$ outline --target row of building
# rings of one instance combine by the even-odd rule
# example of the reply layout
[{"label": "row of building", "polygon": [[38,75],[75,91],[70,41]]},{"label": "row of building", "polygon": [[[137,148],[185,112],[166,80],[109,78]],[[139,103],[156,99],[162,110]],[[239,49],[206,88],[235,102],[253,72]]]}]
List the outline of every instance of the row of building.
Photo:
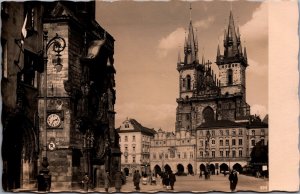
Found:
[{"label": "row of building", "polygon": [[3,131],[2,154],[3,163],[2,186],[5,191],[20,189],[37,190],[37,175],[44,176],[43,181],[52,180],[51,184],[52,188],[66,190],[81,187],[81,180],[85,173],[89,175],[92,187],[99,187],[103,182],[102,172],[109,171],[113,174],[120,169],[120,153],[118,135],[115,130],[115,113],[114,108],[115,98],[114,38],[95,21],[95,1],[78,2],[64,1],[45,2],[39,1],[28,1],[24,2],[1,2],[1,16],[2,24],[1,35],[2,57],[2,78],[1,82],[2,104],[2,126]]},{"label": "row of building", "polygon": [[246,101],[246,69],[248,65],[246,47],[242,48],[239,29],[235,27],[233,15],[230,10],[228,26],[224,33],[223,47],[225,52],[221,54],[219,45],[217,46],[216,59],[216,64],[219,70],[218,77],[211,68],[211,63],[202,59],[202,62],[199,61],[198,52],[198,40],[193,28],[192,20],[190,20],[187,37],[185,37],[184,50],[184,60],[178,55],[177,69],[179,73],[179,96],[176,100],[178,105],[176,111],[176,120],[175,131],[172,132],[168,131],[150,129],[143,126],[134,119],[126,119],[118,129],[122,154],[121,159],[121,168],[129,176],[136,168],[145,173],[154,172],[156,173],[170,169],[178,174],[183,173],[198,174],[202,171],[211,171],[211,173],[223,172],[234,168],[241,172],[243,168],[249,165],[251,161],[251,154],[254,147],[259,144],[263,146],[268,146],[268,126],[267,117],[262,121],[257,115],[250,115],[250,107]]}]

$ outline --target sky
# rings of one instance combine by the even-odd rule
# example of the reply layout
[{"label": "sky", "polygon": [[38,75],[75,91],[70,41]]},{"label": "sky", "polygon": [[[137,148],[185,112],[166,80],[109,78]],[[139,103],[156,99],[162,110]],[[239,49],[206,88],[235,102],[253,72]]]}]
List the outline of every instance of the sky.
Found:
[{"label": "sky", "polygon": [[[225,28],[228,24],[230,10],[232,10],[236,27],[239,26],[241,37],[242,45],[247,47],[248,65],[246,72],[246,101],[251,107],[251,113],[259,115],[263,118],[268,112],[268,7],[267,2],[249,1],[170,1],[166,2],[158,1],[96,1],[96,21],[115,38],[115,51],[114,55],[116,72],[116,87],[117,97],[115,106],[116,116],[116,128],[127,118],[134,118],[145,127],[157,129],[161,128],[166,131],[175,131],[177,99],[179,95],[179,74],[176,69],[179,52],[183,59],[183,48],[185,35],[191,18],[198,37],[199,51],[198,55],[213,62],[212,67],[218,73],[215,63],[218,43],[223,53],[222,42]],[[192,8],[190,12],[190,3]]]}]

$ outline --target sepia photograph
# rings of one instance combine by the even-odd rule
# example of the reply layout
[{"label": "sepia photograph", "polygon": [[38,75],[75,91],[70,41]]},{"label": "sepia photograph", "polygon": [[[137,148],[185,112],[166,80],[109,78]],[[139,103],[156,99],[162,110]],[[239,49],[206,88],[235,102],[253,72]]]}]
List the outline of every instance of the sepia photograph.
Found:
[{"label": "sepia photograph", "polygon": [[[298,125],[290,127],[292,145],[276,143],[284,139],[284,129],[277,130],[278,112],[289,110],[290,106],[299,107],[297,96],[285,97],[286,107],[282,109],[272,102],[286,90],[280,87],[285,81],[277,76],[275,81],[271,81],[278,70],[272,52],[279,61],[284,59],[284,53],[295,54],[285,50],[280,58],[274,50],[280,39],[274,38],[274,30],[281,21],[276,19],[274,5],[269,1],[95,1],[1,1],[1,50],[2,138],[1,147],[2,192],[102,192],[106,193],[135,192],[147,193],[162,192],[240,192],[244,191],[267,192],[275,190],[292,191],[299,189],[299,177],[286,175],[292,179],[291,186],[281,186],[277,181],[288,177],[278,177],[273,172],[281,173],[276,163],[282,159],[296,158],[297,163],[283,164],[283,169],[293,169],[295,175],[299,166],[299,153],[297,149]],[[297,67],[286,78],[298,83]],[[298,111],[289,116],[297,124]],[[277,8],[288,13],[290,4]],[[287,15],[286,27],[294,17]],[[286,156],[273,153],[282,153],[286,147]]]}]

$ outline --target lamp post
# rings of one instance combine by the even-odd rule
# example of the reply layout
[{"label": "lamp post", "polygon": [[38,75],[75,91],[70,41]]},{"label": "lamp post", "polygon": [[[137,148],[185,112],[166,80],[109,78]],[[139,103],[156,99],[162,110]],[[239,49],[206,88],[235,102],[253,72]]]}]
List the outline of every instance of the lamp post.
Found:
[{"label": "lamp post", "polygon": [[44,83],[43,87],[44,91],[44,128],[45,134],[44,145],[44,153],[42,153],[43,158],[41,164],[42,168],[39,172],[38,179],[38,190],[41,191],[49,191],[51,186],[51,176],[47,174],[49,174],[49,170],[47,167],[49,166],[47,154],[47,73],[48,55],[48,51],[51,46],[53,50],[56,54],[55,56],[57,57],[55,67],[58,72],[61,71],[62,67],[61,61],[62,62],[60,53],[65,49],[66,45],[66,43],[64,39],[58,35],[57,33],[55,37],[54,37],[48,41],[48,32],[44,30],[43,39],[43,48],[42,53],[43,51],[44,67]]}]

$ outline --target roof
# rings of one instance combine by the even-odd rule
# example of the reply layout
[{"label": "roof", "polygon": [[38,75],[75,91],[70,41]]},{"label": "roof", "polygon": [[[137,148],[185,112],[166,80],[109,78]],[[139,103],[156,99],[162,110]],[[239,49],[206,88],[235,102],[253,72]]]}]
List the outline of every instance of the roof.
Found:
[{"label": "roof", "polygon": [[152,129],[142,126],[139,122],[134,119],[131,119],[129,120],[132,125],[133,125],[134,129],[143,133],[150,134],[148,135],[153,135],[157,132],[153,129]]},{"label": "roof", "polygon": [[198,129],[207,128],[214,128],[231,127],[240,127],[245,126],[244,124],[233,122],[235,121],[225,120],[213,120],[215,121],[210,121],[203,123],[199,126],[197,127]]},{"label": "roof", "polygon": [[128,121],[131,123],[134,129],[124,130],[125,129],[120,130],[120,127],[116,129],[118,133],[131,132],[140,132],[148,135],[152,135],[152,136],[156,133],[158,133],[153,129],[152,129],[142,126],[139,122],[134,119],[129,119]]}]

